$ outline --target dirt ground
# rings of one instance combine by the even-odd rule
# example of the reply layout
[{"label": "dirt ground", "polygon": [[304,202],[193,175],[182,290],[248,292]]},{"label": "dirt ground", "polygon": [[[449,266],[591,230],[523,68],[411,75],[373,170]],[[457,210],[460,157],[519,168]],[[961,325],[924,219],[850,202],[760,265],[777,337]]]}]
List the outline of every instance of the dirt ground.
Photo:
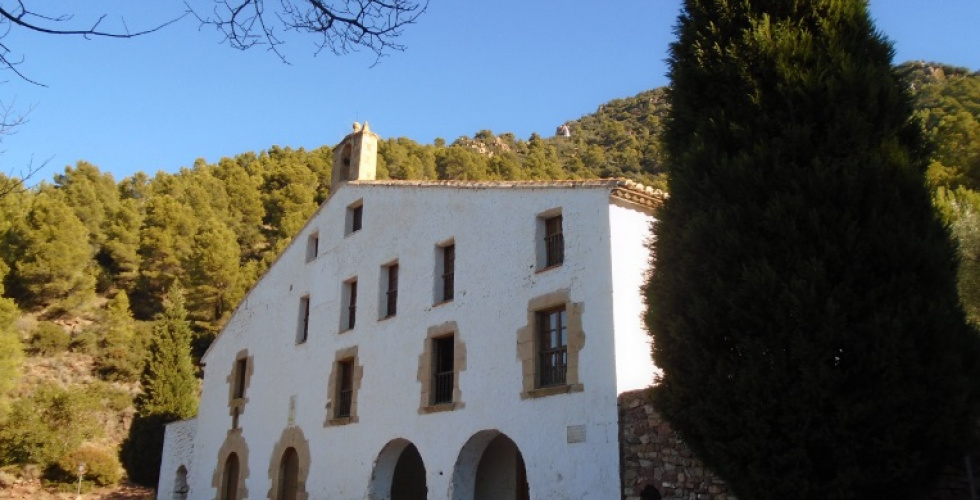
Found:
[{"label": "dirt ground", "polygon": [[47,490],[43,488],[39,482],[24,482],[5,488],[0,488],[0,500],[14,499],[47,500],[72,500],[76,499],[87,500],[149,500],[154,498],[154,490],[130,485],[122,485],[112,488],[100,488],[86,492],[79,496],[74,493],[58,492],[52,489]]}]

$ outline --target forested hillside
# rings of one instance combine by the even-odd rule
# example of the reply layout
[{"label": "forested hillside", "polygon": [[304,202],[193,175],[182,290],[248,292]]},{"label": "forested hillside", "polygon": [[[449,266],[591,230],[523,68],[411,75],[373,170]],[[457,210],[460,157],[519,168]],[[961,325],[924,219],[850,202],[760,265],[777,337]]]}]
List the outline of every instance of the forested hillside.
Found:
[{"label": "forested hillside", "polygon": [[[0,464],[19,474],[24,464],[39,464],[50,479],[67,478],[73,458],[82,452],[90,463],[108,462],[107,469],[116,468],[116,448],[134,411],[130,401],[139,393],[147,351],[164,329],[151,327],[155,318],[188,322],[195,356],[201,355],[245,293],[330,193],[331,146],[311,150],[274,147],[210,163],[201,160],[174,173],[139,174],[119,180],[84,160],[67,167],[44,183],[0,196]],[[379,179],[502,180],[625,177],[661,188],[665,186],[658,132],[667,107],[664,88],[603,104],[593,113],[568,122],[569,137],[560,130],[526,138],[483,130],[448,143],[420,144],[408,138],[389,138],[379,142]],[[908,63],[897,68],[909,81],[923,124],[936,146],[929,175],[939,208],[947,215],[962,246],[961,293],[973,319],[980,318],[980,139],[980,74],[963,69],[924,63]],[[181,289],[183,300],[177,309],[167,297]],[[118,481],[118,475],[105,474],[104,482]],[[0,175],[0,188],[13,180]]]}]

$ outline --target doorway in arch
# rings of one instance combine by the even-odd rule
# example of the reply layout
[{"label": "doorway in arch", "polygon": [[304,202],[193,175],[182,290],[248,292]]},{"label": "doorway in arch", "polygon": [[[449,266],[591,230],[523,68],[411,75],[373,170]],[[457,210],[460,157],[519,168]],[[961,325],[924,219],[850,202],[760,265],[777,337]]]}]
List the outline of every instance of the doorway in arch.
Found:
[{"label": "doorway in arch", "polygon": [[238,488],[240,469],[239,459],[237,454],[233,452],[228,455],[224,466],[219,500],[238,500],[239,497]]},{"label": "doorway in arch", "polygon": [[527,480],[526,469],[522,454],[514,441],[504,434],[493,429],[477,433],[465,444],[458,457],[453,476],[451,495],[452,500],[529,500],[529,485]]},{"label": "doorway in arch", "polygon": [[388,443],[383,449],[376,460],[369,490],[371,500],[427,500],[426,470],[420,454],[415,445],[404,439],[395,439]]},{"label": "doorway in arch", "polygon": [[297,500],[297,493],[299,485],[298,479],[299,465],[299,459],[298,454],[295,448],[289,447],[284,453],[280,461],[278,483],[277,500]]}]

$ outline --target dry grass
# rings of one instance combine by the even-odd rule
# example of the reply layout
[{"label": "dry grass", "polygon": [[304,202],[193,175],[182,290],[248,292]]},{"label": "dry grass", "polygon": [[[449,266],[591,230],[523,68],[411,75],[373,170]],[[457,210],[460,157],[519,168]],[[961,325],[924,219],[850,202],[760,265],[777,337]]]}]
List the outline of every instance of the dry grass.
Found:
[{"label": "dry grass", "polygon": [[39,482],[33,481],[13,485],[12,487],[0,489],[0,499],[63,500],[81,499],[86,500],[150,500],[154,498],[154,491],[150,489],[131,485],[121,485],[111,488],[100,488],[83,493],[79,498],[74,492],[60,492],[53,489],[45,489]]}]

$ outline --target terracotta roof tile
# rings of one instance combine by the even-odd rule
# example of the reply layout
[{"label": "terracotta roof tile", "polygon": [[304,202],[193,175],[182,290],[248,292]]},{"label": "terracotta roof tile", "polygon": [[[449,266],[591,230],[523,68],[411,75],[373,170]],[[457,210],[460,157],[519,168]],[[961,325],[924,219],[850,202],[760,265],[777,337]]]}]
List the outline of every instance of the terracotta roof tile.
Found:
[{"label": "terracotta roof tile", "polygon": [[560,180],[502,181],[470,181],[448,180],[367,180],[349,181],[353,185],[366,185],[412,187],[446,187],[462,189],[534,189],[551,188],[574,189],[579,188],[586,189],[593,188],[610,189],[610,196],[629,202],[636,203],[649,208],[657,208],[668,195],[662,191],[628,179],[617,178],[614,179]]}]

